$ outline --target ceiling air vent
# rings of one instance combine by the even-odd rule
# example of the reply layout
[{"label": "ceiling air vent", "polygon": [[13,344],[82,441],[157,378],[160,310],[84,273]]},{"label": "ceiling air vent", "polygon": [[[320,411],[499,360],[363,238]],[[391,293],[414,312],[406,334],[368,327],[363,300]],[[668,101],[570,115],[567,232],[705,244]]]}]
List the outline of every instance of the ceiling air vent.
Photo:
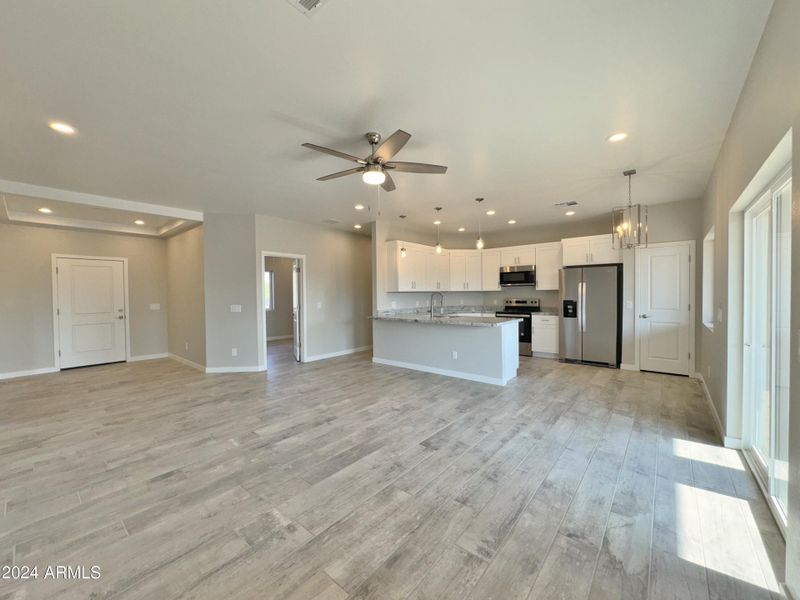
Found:
[{"label": "ceiling air vent", "polygon": [[554,206],[574,206],[578,205],[578,202],[573,200],[569,200],[571,201],[559,202],[561,203],[555,203]]},{"label": "ceiling air vent", "polygon": [[309,17],[317,13],[323,5],[327,4],[327,0],[287,0],[289,3],[302,13]]},{"label": "ceiling air vent", "polygon": [[322,222],[326,224],[331,225],[339,224],[341,222],[335,219],[329,218],[322,221]]}]

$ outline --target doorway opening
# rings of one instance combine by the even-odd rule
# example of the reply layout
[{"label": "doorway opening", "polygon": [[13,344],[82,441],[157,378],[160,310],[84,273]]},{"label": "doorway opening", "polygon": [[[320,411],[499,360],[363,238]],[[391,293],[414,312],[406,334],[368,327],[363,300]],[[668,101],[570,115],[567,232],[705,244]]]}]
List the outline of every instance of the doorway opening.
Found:
[{"label": "doorway opening", "polygon": [[281,253],[266,252],[262,254],[261,271],[261,288],[265,366],[267,371],[274,371],[295,363],[304,362],[305,352],[305,321],[303,313],[304,301],[304,256]]}]

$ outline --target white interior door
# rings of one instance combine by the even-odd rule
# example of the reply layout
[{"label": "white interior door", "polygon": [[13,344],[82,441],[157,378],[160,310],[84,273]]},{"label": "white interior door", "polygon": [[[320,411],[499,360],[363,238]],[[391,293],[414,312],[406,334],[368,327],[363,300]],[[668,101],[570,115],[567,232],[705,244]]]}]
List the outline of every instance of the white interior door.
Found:
[{"label": "white interior door", "polygon": [[302,330],[301,325],[302,314],[301,305],[302,278],[301,267],[301,261],[295,258],[292,273],[292,291],[293,305],[292,310],[293,332],[293,354],[297,362],[301,362],[301,334]]},{"label": "white interior door", "polygon": [[640,369],[673,374],[689,375],[690,354],[691,300],[691,246],[689,242],[677,242],[673,244],[654,246],[640,250],[638,265],[638,326],[640,346]]},{"label": "white interior door", "polygon": [[56,262],[57,270],[57,312],[59,337],[60,367],[67,368],[122,361],[126,361],[126,346],[124,268],[121,260],[58,258]]}]

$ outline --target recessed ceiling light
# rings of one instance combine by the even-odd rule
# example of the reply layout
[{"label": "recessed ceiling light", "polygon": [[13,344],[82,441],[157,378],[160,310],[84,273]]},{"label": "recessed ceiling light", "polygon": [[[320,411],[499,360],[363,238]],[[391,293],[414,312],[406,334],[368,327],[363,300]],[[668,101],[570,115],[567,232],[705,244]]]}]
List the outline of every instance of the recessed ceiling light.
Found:
[{"label": "recessed ceiling light", "polygon": [[465,227],[462,227],[458,228],[459,233],[460,232],[464,232],[465,231]]},{"label": "recessed ceiling light", "polygon": [[508,221],[508,224],[512,224],[510,225],[516,224],[516,220],[512,219]]},{"label": "recessed ceiling light", "polygon": [[62,122],[54,121],[47,123],[51,129],[59,133],[67,135],[72,135],[76,133],[76,129],[72,126],[66,123]]},{"label": "recessed ceiling light", "polygon": [[38,212],[45,214],[51,214],[53,211],[49,208],[43,207],[36,210],[38,210]]},{"label": "recessed ceiling light", "polygon": [[143,220],[139,219],[138,219],[134,221],[135,224],[141,226],[141,225],[145,225],[145,223]]},{"label": "recessed ceiling light", "polygon": [[491,216],[496,214],[494,209],[490,210],[487,210],[486,213],[487,215]]},{"label": "recessed ceiling light", "polygon": [[439,220],[437,220],[432,223],[435,225],[440,225],[441,223],[441,221]]},{"label": "recessed ceiling light", "polygon": [[624,141],[628,136],[628,134],[623,132],[618,132],[609,136],[608,141],[613,143],[618,142]]},{"label": "recessed ceiling light", "polygon": [[354,227],[356,229],[360,229],[363,227],[359,224],[355,224]]},{"label": "recessed ceiling light", "polygon": [[365,208],[363,204],[357,204],[353,207],[357,210],[362,210]]},{"label": "recessed ceiling light", "polygon": [[566,216],[571,216],[575,215],[575,211],[571,210],[565,213]]}]

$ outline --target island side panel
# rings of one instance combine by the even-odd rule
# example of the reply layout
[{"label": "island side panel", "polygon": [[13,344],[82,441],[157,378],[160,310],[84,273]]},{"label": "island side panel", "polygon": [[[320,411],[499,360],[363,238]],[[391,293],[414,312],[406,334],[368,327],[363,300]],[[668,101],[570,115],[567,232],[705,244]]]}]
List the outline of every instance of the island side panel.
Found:
[{"label": "island side panel", "polygon": [[[499,385],[504,385],[516,375],[518,364],[517,337],[518,326],[515,321],[491,327],[440,325],[428,323],[400,322],[376,320],[373,325],[373,362],[380,363]],[[457,358],[453,359],[453,352],[457,352]]]}]

